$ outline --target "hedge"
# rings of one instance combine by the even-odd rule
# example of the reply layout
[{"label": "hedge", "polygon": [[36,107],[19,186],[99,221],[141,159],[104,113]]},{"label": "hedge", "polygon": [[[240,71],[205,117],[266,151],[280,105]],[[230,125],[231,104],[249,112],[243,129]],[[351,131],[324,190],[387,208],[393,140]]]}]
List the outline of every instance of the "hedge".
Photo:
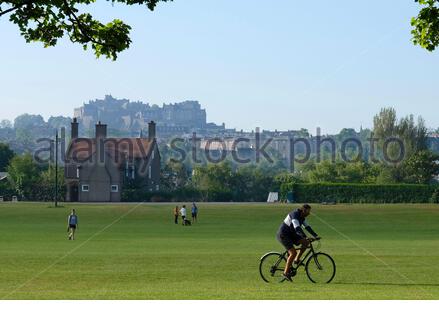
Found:
[{"label": "hedge", "polygon": [[172,192],[162,191],[156,192],[152,192],[146,191],[139,189],[127,189],[123,190],[122,195],[122,202],[168,202],[191,201],[200,201],[202,198],[201,192],[195,189],[189,188],[183,188]]},{"label": "hedge", "polygon": [[125,189],[122,193],[122,202],[182,202],[186,201],[205,202],[220,202],[243,201],[248,201],[244,200],[238,199],[234,193],[225,191],[201,191],[197,189],[188,187],[172,191],[151,192],[138,189]]},{"label": "hedge", "polygon": [[15,189],[14,191],[7,182],[0,182],[0,196],[2,196],[5,202],[6,201],[11,201],[13,196],[16,195]]},{"label": "hedge", "polygon": [[289,186],[283,186],[282,191],[291,190],[293,193],[294,202],[307,203],[335,202],[338,203],[424,203],[433,202],[434,196],[438,186],[430,185],[399,184],[391,185],[363,184],[346,184],[322,183],[320,184],[293,184]]},{"label": "hedge", "polygon": [[[37,184],[32,187],[29,192],[26,193],[24,197],[21,197],[15,189],[11,187],[9,183],[3,182],[0,185],[0,196],[2,196],[5,201],[11,201],[13,196],[17,196],[19,201],[34,201],[49,202],[53,201],[55,191],[53,185],[43,184]],[[60,185],[58,193],[58,201],[62,202],[65,201],[66,188],[65,185]]]}]

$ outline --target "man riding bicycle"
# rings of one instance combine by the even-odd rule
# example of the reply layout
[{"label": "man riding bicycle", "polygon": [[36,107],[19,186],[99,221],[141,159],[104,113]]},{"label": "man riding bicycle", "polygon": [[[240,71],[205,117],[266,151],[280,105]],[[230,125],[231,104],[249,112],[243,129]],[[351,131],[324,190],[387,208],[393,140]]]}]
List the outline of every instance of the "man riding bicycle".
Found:
[{"label": "man riding bicycle", "polygon": [[[310,243],[301,227],[302,225],[315,239],[320,239],[311,227],[306,221],[306,217],[310,215],[311,211],[311,206],[305,203],[302,207],[289,213],[281,225],[277,233],[277,240],[287,249],[289,254],[283,275],[286,280],[291,282],[293,277],[296,273],[297,268],[299,267],[300,259],[302,255]],[[297,251],[294,247],[295,245],[300,247]]]}]

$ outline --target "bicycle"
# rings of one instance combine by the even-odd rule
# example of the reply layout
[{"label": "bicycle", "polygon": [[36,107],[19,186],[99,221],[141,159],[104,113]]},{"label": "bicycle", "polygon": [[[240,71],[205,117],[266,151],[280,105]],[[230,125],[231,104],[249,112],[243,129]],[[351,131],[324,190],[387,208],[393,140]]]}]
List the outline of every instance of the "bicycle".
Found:
[{"label": "bicycle", "polygon": [[[299,263],[299,267],[295,270],[296,274],[300,267],[305,267],[306,273],[309,280],[314,283],[329,283],[334,279],[336,272],[336,266],[332,257],[325,253],[317,252],[319,250],[314,248],[313,242],[320,241],[315,239],[310,239],[310,244]],[[264,255],[261,259],[259,268],[260,274],[263,280],[268,283],[281,282],[285,280],[283,274],[288,255],[288,250],[283,253],[275,252],[270,252]]]}]

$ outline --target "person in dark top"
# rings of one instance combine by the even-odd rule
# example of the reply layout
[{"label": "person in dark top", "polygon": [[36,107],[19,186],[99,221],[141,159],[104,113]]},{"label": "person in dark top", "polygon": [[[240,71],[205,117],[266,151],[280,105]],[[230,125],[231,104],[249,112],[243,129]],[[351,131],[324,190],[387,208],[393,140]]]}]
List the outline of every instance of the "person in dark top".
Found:
[{"label": "person in dark top", "polygon": [[[311,214],[311,206],[305,203],[302,207],[289,213],[281,225],[277,233],[277,240],[285,247],[289,254],[283,275],[286,280],[291,281],[292,276],[294,276],[299,265],[300,259],[303,253],[310,243],[302,228],[302,225],[315,239],[320,239],[320,238],[307,222],[305,218]],[[295,249],[295,245],[301,247],[297,250]]]},{"label": "person in dark top", "polygon": [[71,240],[75,240],[75,234],[78,227],[78,217],[77,217],[75,209],[72,209],[72,211],[70,215],[68,217],[68,225],[67,232],[69,232],[68,239]]},{"label": "person in dark top", "polygon": [[195,201],[192,205],[191,214],[192,212],[192,218],[193,222],[197,222],[198,212],[198,208],[195,203]]}]

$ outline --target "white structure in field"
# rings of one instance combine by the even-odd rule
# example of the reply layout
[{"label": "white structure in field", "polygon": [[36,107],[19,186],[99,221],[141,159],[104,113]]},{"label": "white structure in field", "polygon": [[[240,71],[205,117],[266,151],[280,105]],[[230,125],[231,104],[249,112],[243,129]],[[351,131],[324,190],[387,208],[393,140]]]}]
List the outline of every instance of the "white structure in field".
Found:
[{"label": "white structure in field", "polygon": [[279,201],[279,193],[277,192],[270,192],[268,198],[267,202],[270,203],[274,203]]}]

